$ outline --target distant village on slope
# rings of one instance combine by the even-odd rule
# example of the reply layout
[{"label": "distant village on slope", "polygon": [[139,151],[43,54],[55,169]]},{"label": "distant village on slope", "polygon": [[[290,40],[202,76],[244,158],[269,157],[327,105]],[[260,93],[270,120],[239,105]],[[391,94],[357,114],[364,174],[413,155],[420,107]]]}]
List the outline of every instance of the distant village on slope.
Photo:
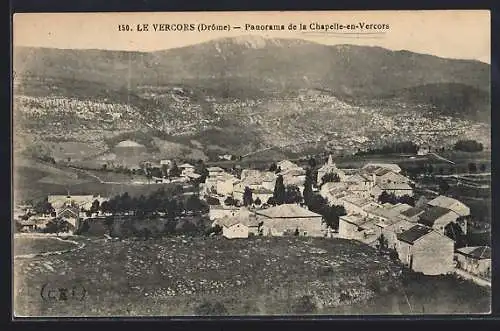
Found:
[{"label": "distant village on slope", "polygon": [[[201,160],[194,164],[165,160],[157,162],[141,162],[134,171],[146,171],[149,186],[174,182],[175,187],[167,192],[164,186],[149,195],[133,196],[126,192],[120,195],[105,197],[91,193],[87,195],[49,195],[42,201],[17,205],[13,211],[17,232],[41,232],[75,234],[97,233],[109,239],[128,235],[148,237],[165,234],[192,233],[242,240],[255,236],[295,236],[335,238],[358,241],[376,248],[415,271],[428,275],[457,273],[464,277],[488,283],[491,278],[491,248],[486,245],[469,245],[467,234],[476,223],[469,207],[461,201],[446,195],[446,181],[440,185],[439,192],[421,189],[418,181],[426,175],[409,176],[398,164],[370,162],[359,168],[339,168],[331,154],[322,164],[311,156],[303,167],[287,159],[270,164],[268,169],[252,169],[239,166],[225,169],[218,166],[206,166]],[[137,156],[144,146],[132,141],[122,141],[115,149],[137,150]],[[473,179],[463,176],[463,185],[472,185]],[[428,150],[423,146],[416,155],[428,154]],[[232,155],[222,155],[220,159],[231,160]]]}]

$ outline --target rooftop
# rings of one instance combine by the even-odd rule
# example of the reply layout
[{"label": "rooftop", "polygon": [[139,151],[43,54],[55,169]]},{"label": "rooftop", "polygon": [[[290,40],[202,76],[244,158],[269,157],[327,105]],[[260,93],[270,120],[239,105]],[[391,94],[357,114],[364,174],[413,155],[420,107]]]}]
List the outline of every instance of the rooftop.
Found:
[{"label": "rooftop", "polygon": [[427,209],[419,216],[420,220],[424,221],[430,225],[434,224],[435,221],[441,217],[451,212],[450,210],[442,207],[435,206]]},{"label": "rooftop", "polygon": [[412,190],[412,188],[409,184],[405,183],[396,183],[390,182],[392,183],[377,184],[378,187],[383,190]]},{"label": "rooftop", "polygon": [[488,246],[477,246],[473,247],[465,247],[457,249],[457,252],[467,256],[472,257],[476,259],[491,259],[491,248]]},{"label": "rooftop", "polygon": [[180,165],[179,164],[178,168],[194,168],[194,166],[188,163],[185,163]]},{"label": "rooftop", "polygon": [[453,198],[452,198],[445,196],[441,195],[428,202],[429,205],[433,206],[437,206],[449,209],[454,205],[457,204],[461,206],[466,207],[463,203]]},{"label": "rooftop", "polygon": [[283,204],[281,205],[262,210],[256,211],[256,214],[264,216],[270,218],[321,218],[322,215],[313,212],[296,204]]},{"label": "rooftop", "polygon": [[412,244],[419,239],[424,236],[432,232],[434,230],[431,228],[426,226],[420,225],[414,225],[414,226],[407,230],[397,235],[398,240],[399,240]]},{"label": "rooftop", "polygon": [[424,209],[419,207],[413,207],[401,212],[402,215],[408,217],[413,217],[418,215],[424,212]]},{"label": "rooftop", "polygon": [[340,217],[340,219],[351,224],[358,226],[360,226],[365,223],[369,221],[369,219],[363,216],[359,215],[352,214],[350,215],[345,215]]},{"label": "rooftop", "polygon": [[222,172],[225,170],[219,167],[209,167],[206,169],[210,172]]}]

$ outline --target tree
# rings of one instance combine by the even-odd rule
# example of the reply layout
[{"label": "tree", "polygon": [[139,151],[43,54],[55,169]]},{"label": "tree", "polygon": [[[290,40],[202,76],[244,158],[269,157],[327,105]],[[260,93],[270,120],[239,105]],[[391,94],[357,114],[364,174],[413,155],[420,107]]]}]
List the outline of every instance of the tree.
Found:
[{"label": "tree", "polygon": [[162,177],[164,177],[164,178],[168,177],[169,169],[167,164],[163,164],[161,167]]},{"label": "tree", "polygon": [[303,200],[302,196],[298,187],[294,185],[289,185],[286,187],[285,194],[285,198],[284,203],[288,204],[299,203],[303,201]]},{"label": "tree", "polygon": [[309,158],[308,163],[309,167],[311,168],[315,168],[317,166],[317,162],[314,157],[310,157],[312,158]]},{"label": "tree", "polygon": [[341,205],[333,205],[333,206],[326,208],[325,208],[323,216],[324,217],[324,221],[328,227],[332,229],[337,230],[339,225],[339,220],[340,216],[343,216],[347,214],[345,208]]},{"label": "tree", "polygon": [[468,169],[469,173],[475,173],[477,172],[477,168],[476,164],[471,162],[471,163],[468,164]]},{"label": "tree", "polygon": [[270,205],[271,206],[275,206],[277,203],[274,197],[270,197],[267,201],[266,204]]},{"label": "tree", "polygon": [[388,203],[395,204],[398,202],[396,196],[392,193],[388,193],[387,191],[383,191],[378,198],[378,200],[381,204]]},{"label": "tree", "polygon": [[186,210],[194,212],[204,212],[206,208],[205,207],[205,203],[199,199],[199,197],[195,195],[192,195],[187,199],[186,204]]},{"label": "tree", "polygon": [[245,187],[243,197],[243,202],[244,206],[250,206],[253,202],[252,191],[249,187]]},{"label": "tree", "polygon": [[478,152],[483,150],[483,145],[480,143],[474,140],[460,140],[455,143],[454,148],[455,150],[467,152]]},{"label": "tree", "polygon": [[256,206],[260,206],[262,203],[262,202],[259,197],[257,197],[254,202],[254,203]]},{"label": "tree", "polygon": [[98,213],[98,212],[100,208],[100,204],[99,200],[95,199],[97,200],[94,200],[90,209],[90,212],[93,213]]},{"label": "tree", "polygon": [[236,203],[235,199],[232,197],[228,197],[224,200],[224,204],[227,206],[234,206]]},{"label": "tree", "polygon": [[340,178],[338,174],[336,173],[331,172],[326,174],[321,178],[321,182],[323,186],[324,183],[331,182],[340,182]]},{"label": "tree", "polygon": [[274,162],[270,165],[269,170],[271,172],[276,172],[277,168],[276,162],[275,164]]},{"label": "tree", "polygon": [[180,177],[181,173],[180,167],[179,169],[177,165],[177,164],[174,160],[171,169],[169,171],[169,177]]},{"label": "tree", "polygon": [[285,201],[285,187],[283,181],[283,177],[282,175],[278,175],[275,185],[273,196],[275,204],[282,205]]},{"label": "tree", "polygon": [[54,218],[54,219],[48,222],[44,230],[44,232],[49,233],[70,232],[73,227],[71,224],[64,220],[60,218]]},{"label": "tree", "polygon": [[318,194],[313,194],[315,195],[312,195],[307,204],[308,207],[310,211],[321,214],[323,215],[325,212],[325,208],[329,208],[328,202],[325,198]]},{"label": "tree", "polygon": [[55,210],[52,205],[48,202],[48,198],[43,199],[45,200],[39,201],[36,205],[35,203],[34,209],[35,213],[40,214],[52,214]]},{"label": "tree", "polygon": [[382,233],[378,239],[377,248],[382,252],[388,249],[388,241],[384,236]]},{"label": "tree", "polygon": [[412,197],[408,195],[403,195],[397,199],[398,202],[403,204],[407,204],[411,206],[415,206],[415,199]]},{"label": "tree", "polygon": [[445,194],[449,191],[450,187],[450,186],[444,179],[440,179],[438,183],[439,189],[440,194]]},{"label": "tree", "polygon": [[450,222],[449,224],[445,226],[444,230],[444,234],[455,241],[455,248],[459,248],[465,246],[466,242],[466,236],[463,231],[459,224],[458,224],[454,222]]},{"label": "tree", "polygon": [[296,228],[294,234],[295,236],[299,236],[300,233],[299,232],[298,228]]},{"label": "tree", "polygon": [[100,206],[100,210],[104,213],[112,212],[111,211],[110,206],[108,201],[103,201],[103,202]]},{"label": "tree", "polygon": [[[304,185],[303,195],[304,201],[307,205],[308,204],[310,199],[312,196],[313,192],[312,188],[313,184],[312,178],[306,174],[306,179]],[[307,172],[310,173],[311,171],[310,172],[309,168]]]},{"label": "tree", "polygon": [[434,169],[433,165],[429,163],[426,168],[426,171],[428,174],[432,174],[434,170]]},{"label": "tree", "polygon": [[206,202],[210,205],[220,205],[220,203],[219,199],[209,196],[206,197]]}]

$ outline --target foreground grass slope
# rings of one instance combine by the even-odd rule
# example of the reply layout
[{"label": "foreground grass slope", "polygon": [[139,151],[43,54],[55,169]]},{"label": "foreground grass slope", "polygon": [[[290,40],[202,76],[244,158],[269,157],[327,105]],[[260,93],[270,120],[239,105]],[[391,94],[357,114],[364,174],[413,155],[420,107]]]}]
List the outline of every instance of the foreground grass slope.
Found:
[{"label": "foreground grass slope", "polygon": [[[68,316],[152,315],[234,314],[260,314],[321,313],[333,307],[363,302],[381,293],[388,292],[398,287],[399,267],[384,257],[379,256],[376,251],[362,244],[339,239],[335,240],[304,238],[257,238],[246,240],[229,240],[218,238],[167,237],[159,239],[110,241],[86,239],[87,243],[83,249],[62,255],[26,260],[15,260],[16,295],[15,310],[17,315]],[[47,281],[51,284],[82,284],[88,292],[85,300],[73,302],[44,302],[40,296],[40,290]]]}]

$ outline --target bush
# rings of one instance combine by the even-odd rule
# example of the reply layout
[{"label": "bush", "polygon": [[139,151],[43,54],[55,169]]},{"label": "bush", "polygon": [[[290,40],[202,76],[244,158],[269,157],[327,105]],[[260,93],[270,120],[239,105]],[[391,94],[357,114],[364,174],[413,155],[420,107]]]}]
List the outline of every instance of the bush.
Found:
[{"label": "bush", "polygon": [[212,302],[206,301],[201,304],[195,308],[195,315],[204,316],[216,316],[227,315],[227,310],[224,305],[220,302],[210,303]]},{"label": "bush", "polygon": [[454,145],[454,149],[459,151],[470,152],[478,152],[483,150],[483,145],[480,143],[474,140],[460,140]]}]

